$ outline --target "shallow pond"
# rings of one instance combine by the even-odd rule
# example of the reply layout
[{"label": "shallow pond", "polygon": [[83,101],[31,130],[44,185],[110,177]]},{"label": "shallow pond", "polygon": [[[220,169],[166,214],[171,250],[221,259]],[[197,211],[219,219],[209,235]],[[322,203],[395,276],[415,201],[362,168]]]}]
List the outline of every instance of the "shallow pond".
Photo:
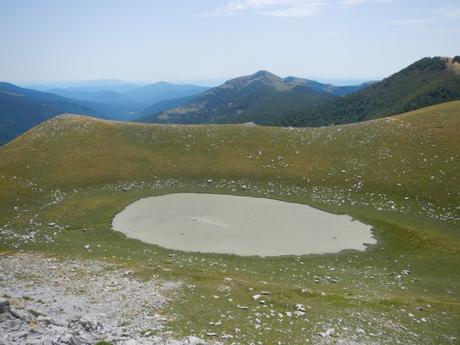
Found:
[{"label": "shallow pond", "polygon": [[134,202],[116,216],[113,221],[113,229],[124,233],[127,237],[136,239],[170,249],[200,252],[268,256],[315,254],[338,252],[345,249],[366,250],[366,245],[375,243],[370,226],[354,220],[349,216],[332,214],[303,204],[285,202],[271,199],[212,194],[180,193],[146,198]]}]

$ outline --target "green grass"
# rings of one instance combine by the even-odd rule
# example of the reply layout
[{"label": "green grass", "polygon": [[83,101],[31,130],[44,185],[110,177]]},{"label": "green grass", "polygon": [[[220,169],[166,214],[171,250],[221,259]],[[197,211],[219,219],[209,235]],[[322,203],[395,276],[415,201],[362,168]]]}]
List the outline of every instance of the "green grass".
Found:
[{"label": "green grass", "polygon": [[[299,344],[318,343],[322,338],[317,334],[330,327],[337,328],[333,338],[380,344],[450,344],[459,339],[460,309],[460,245],[459,218],[460,102],[451,102],[388,119],[337,127],[296,129],[235,126],[162,126],[116,123],[80,117],[59,118],[41,125],[0,149],[0,223],[20,234],[27,234],[29,228],[38,229],[37,241],[26,243],[14,238],[1,237],[0,248],[4,251],[22,250],[44,252],[51,255],[104,259],[131,266],[142,280],[157,277],[183,280],[184,287],[164,312],[170,317],[168,328],[179,336],[194,335],[205,337],[208,332],[232,336],[227,343]],[[335,213],[345,213],[373,225],[378,244],[365,252],[345,251],[337,254],[264,258],[177,252],[129,239],[110,229],[113,216],[132,202],[143,197],[175,192],[203,192],[257,196],[304,203]],[[304,317],[286,316],[299,303],[309,307]],[[265,305],[253,300],[252,295],[263,290],[271,291]],[[47,225],[51,222],[60,224],[61,231]],[[45,234],[53,238],[53,243],[42,240]],[[91,243],[91,253],[82,247]],[[364,329],[365,335],[358,335],[357,329]]]}]

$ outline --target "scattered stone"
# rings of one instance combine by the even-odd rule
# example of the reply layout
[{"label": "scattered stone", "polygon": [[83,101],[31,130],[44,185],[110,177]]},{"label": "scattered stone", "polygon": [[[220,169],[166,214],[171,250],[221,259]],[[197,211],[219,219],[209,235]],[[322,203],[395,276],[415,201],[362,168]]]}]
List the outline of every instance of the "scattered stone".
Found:
[{"label": "scattered stone", "polygon": [[296,304],[296,310],[301,312],[305,312],[306,310],[303,304]]},{"label": "scattered stone", "polygon": [[360,336],[365,336],[366,333],[364,329],[358,328],[357,330],[356,328],[356,333]]},{"label": "scattered stone", "polygon": [[189,336],[186,343],[190,345],[200,345],[205,344],[205,341],[200,338],[193,336]]},{"label": "scattered stone", "polygon": [[330,337],[334,334],[335,330],[334,328],[330,328],[325,331],[326,332],[321,332],[320,334],[323,338]]},{"label": "scattered stone", "polygon": [[0,345],[93,345],[103,339],[114,345],[165,345],[210,344],[193,336],[182,340],[172,339],[170,334],[164,332],[161,337],[149,336],[149,332],[163,330],[166,319],[160,315],[151,316],[152,310],[159,310],[168,302],[163,293],[178,288],[180,284],[155,280],[143,281],[137,280],[131,275],[122,274],[128,272],[109,263],[93,260],[70,260],[58,261],[26,254],[0,256],[1,277],[0,282],[0,289],[6,298],[0,298]]}]

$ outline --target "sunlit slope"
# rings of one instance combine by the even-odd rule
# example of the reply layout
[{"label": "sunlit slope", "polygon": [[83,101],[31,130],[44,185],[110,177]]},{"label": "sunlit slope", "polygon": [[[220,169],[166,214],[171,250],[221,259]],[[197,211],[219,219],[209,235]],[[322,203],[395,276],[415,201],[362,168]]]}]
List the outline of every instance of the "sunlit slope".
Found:
[{"label": "sunlit slope", "polygon": [[[460,268],[459,158],[460,102],[451,102],[388,119],[336,127],[297,129],[249,126],[165,126],[119,123],[75,116],[60,117],[36,127],[0,149],[0,251],[31,250],[53,255],[110,260],[128,266],[143,278],[161,277],[185,282],[181,297],[168,307],[168,329],[179,336],[197,335],[206,339],[210,331],[225,343],[302,344],[324,342],[319,333],[333,327],[337,331],[328,342],[351,344],[449,344],[458,339]],[[261,258],[177,252],[129,239],[112,228],[113,217],[131,203],[142,198],[178,192],[222,193],[265,197],[308,204],[331,212],[344,213],[372,226],[377,243],[364,252],[346,251],[336,254]],[[269,291],[263,306],[252,296],[260,291]],[[303,318],[293,315],[299,302],[308,308]],[[229,333],[235,337],[224,340]]]},{"label": "sunlit slope", "polygon": [[[40,125],[0,149],[0,170],[2,175],[15,177],[14,181],[0,179],[0,191],[4,195],[20,181],[30,181],[45,190],[59,188],[67,191],[77,187],[88,187],[122,181],[149,181],[157,177],[165,178],[173,177],[196,181],[224,178],[263,182],[279,182],[311,188],[321,187],[341,190],[343,197],[360,195],[385,201],[390,209],[415,202],[429,213],[445,219],[458,218],[460,210],[455,208],[460,196],[460,102],[456,101],[426,108],[390,118],[342,126],[318,128],[281,128],[250,126],[171,126],[113,122],[78,116],[62,116]],[[0,203],[9,202],[3,198]]]}]

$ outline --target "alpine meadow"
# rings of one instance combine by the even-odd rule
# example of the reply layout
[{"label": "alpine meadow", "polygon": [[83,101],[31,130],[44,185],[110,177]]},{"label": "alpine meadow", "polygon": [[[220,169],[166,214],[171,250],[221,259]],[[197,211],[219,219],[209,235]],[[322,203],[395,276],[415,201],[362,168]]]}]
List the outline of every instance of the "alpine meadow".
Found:
[{"label": "alpine meadow", "polygon": [[460,53],[457,42],[460,7],[453,1],[241,0],[151,2],[147,0],[80,2],[0,0],[0,27],[5,34],[1,50],[0,80],[0,345],[411,345],[448,345],[460,342]]}]

